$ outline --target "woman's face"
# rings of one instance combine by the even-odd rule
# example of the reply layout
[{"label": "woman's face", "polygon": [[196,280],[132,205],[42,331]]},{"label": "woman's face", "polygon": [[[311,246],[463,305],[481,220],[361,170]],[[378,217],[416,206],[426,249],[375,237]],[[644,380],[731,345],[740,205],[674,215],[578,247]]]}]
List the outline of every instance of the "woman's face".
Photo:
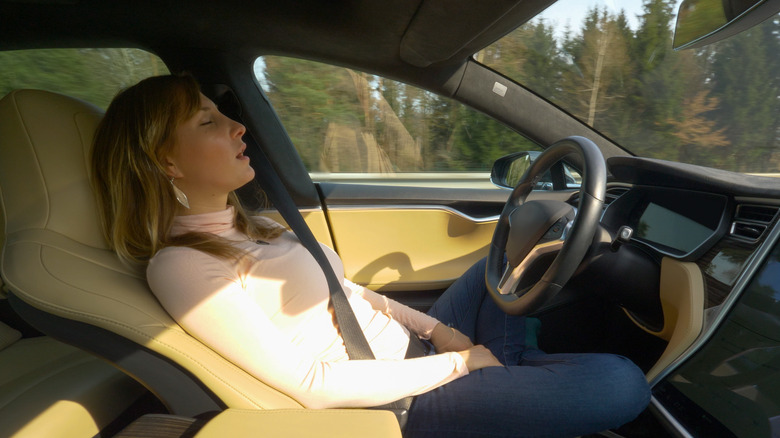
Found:
[{"label": "woman's face", "polygon": [[201,94],[200,108],[193,117],[181,123],[174,131],[174,142],[172,150],[167,156],[169,176],[174,177],[176,186],[188,196],[191,206],[220,205],[224,208],[227,195],[232,191],[248,183],[254,176],[254,170],[249,164],[249,158],[243,154],[246,146],[242,139],[245,132],[245,127],[222,114],[211,100]]}]

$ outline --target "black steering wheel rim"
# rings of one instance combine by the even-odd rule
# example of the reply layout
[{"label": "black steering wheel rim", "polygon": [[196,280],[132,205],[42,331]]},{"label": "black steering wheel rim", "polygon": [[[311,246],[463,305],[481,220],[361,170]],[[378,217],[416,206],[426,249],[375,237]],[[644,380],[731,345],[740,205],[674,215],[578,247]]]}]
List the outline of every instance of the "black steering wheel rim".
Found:
[{"label": "black steering wheel rim", "polygon": [[[486,286],[492,298],[505,313],[516,315],[523,315],[535,312],[558,293],[574,273],[582,261],[591,245],[601,217],[605,198],[607,174],[605,161],[598,147],[586,137],[572,136],[559,141],[548,148],[536,159],[511,194],[499,218],[489,250],[486,269]],[[542,176],[557,162],[572,154],[577,155],[583,164],[581,186],[577,213],[565,238],[561,243],[559,252],[540,280],[519,296],[516,290],[502,291],[500,285],[508,270],[517,268],[510,259],[509,267],[505,270],[505,254],[510,233],[510,222],[512,213],[525,203],[528,195]]]}]

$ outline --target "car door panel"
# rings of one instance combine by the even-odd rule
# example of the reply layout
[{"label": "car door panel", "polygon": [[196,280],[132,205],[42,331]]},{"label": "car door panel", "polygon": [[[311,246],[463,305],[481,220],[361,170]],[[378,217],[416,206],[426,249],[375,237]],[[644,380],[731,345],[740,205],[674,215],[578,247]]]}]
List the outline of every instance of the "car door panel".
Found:
[{"label": "car door panel", "polygon": [[346,277],[375,290],[392,291],[444,289],[457,278],[476,261],[486,256],[490,240],[498,218],[492,217],[477,219],[444,206],[391,206],[385,207],[373,206],[369,207],[328,208],[328,215],[336,246],[344,262]]},{"label": "car door panel", "polygon": [[[473,264],[487,255],[489,244],[499,215],[511,191],[504,189],[459,189],[379,186],[321,183],[319,185],[335,246],[344,263],[347,278],[376,290],[393,295],[397,292],[432,291],[446,288]],[[532,194],[529,199],[568,199],[572,192],[551,192],[539,191]]]},{"label": "car door panel", "polygon": [[[334,245],[325,213],[321,208],[303,208],[300,212],[315,238],[320,242],[334,249]],[[287,223],[282,217],[280,213],[275,210],[264,210],[259,214],[283,225],[289,229]]]}]

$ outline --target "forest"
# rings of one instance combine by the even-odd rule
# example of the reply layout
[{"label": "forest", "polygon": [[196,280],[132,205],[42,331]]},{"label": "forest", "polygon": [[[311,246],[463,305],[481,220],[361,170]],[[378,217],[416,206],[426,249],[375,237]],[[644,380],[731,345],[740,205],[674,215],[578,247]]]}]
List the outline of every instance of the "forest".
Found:
[{"label": "forest", "polygon": [[[744,172],[769,173],[780,172],[780,20],[777,16],[741,34],[701,49],[673,51],[674,0],[646,0],[633,30],[625,13],[613,14],[604,9],[592,8],[578,29],[568,27],[563,32],[541,19],[527,23],[475,55],[476,60],[515,80],[591,126],[635,154]],[[355,171],[350,164],[330,158],[334,126],[349,126],[369,141],[358,141],[358,155],[365,149],[380,149],[368,155],[382,155],[382,164],[362,171],[487,171],[496,158],[512,152],[539,148],[499,123],[446,98],[376,76],[289,58],[266,57],[257,74],[310,171]],[[398,122],[407,129],[404,135],[396,134]]]},{"label": "forest", "polygon": [[165,74],[169,71],[160,59],[151,53],[136,49],[101,49],[86,48],[82,49],[43,49],[0,52],[0,97],[15,89],[40,89],[61,93],[82,99],[104,109],[108,106],[112,98],[121,90],[128,87],[149,76]]},{"label": "forest", "polygon": [[[474,55],[475,60],[508,76],[594,128],[637,155],[691,163],[744,172],[780,173],[780,18],[775,17],[739,35],[701,49],[673,51],[674,0],[644,0],[642,12],[631,26],[625,13],[615,14],[600,8],[592,8],[581,24],[561,26],[538,18],[522,26]],[[516,151],[540,149],[536,145],[505,126],[454,101],[417,88],[369,74],[290,58],[264,57],[254,65],[258,79],[278,113],[308,169],[313,172],[355,172],[488,171],[496,158]],[[136,49],[86,49],[0,51],[0,96],[15,88],[41,88],[76,96],[105,108],[118,91],[145,77],[168,72],[164,64],[152,54]]]},{"label": "forest", "polygon": [[[777,172],[780,161],[777,151],[780,146],[780,20],[777,16],[741,34],[704,48],[676,51],[672,50],[675,1],[652,0],[644,2],[636,31],[632,31],[624,14],[612,15],[603,10],[592,9],[578,32],[567,31],[561,41],[556,40],[551,27],[540,21],[523,27],[484,51],[484,63],[514,78],[638,155],[746,172]],[[515,56],[505,56],[505,50],[517,50]]]}]

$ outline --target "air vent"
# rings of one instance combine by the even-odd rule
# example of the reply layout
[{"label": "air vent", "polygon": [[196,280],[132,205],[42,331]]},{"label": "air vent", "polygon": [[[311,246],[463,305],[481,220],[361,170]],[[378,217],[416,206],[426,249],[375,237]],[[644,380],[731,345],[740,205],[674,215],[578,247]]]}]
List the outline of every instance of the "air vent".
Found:
[{"label": "air vent", "polygon": [[771,206],[753,205],[743,204],[745,205],[738,205],[736,210],[735,219],[740,219],[768,224],[772,222],[778,210],[778,207]]},{"label": "air vent", "polygon": [[631,189],[627,187],[611,187],[606,190],[606,195],[605,204],[610,204]]},{"label": "air vent", "polygon": [[732,222],[731,234],[735,237],[737,237],[754,242],[758,240],[766,229],[766,226],[757,224],[738,222]]},{"label": "air vent", "polygon": [[736,213],[729,233],[734,237],[753,243],[757,242],[762,236],[773,221],[778,211],[778,207],[748,204],[742,204],[737,206]]},{"label": "air vent", "polygon": [[[605,200],[604,205],[608,205],[624,194],[631,189],[628,187],[619,187],[611,187],[606,190],[605,196]],[[580,196],[580,192],[577,192],[571,196],[567,202],[572,205],[576,206],[579,201]]]}]

